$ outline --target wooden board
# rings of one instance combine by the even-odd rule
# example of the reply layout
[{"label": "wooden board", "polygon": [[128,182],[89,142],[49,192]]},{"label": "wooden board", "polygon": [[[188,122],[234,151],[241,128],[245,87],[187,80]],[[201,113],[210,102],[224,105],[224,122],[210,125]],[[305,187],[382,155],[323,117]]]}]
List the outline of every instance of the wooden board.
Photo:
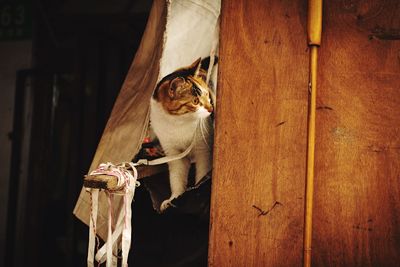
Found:
[{"label": "wooden board", "polygon": [[223,1],[221,12],[221,38],[214,155],[211,218],[211,231],[209,253],[209,266],[299,266],[302,261],[304,186],[305,177],[308,86],[308,57],[305,27],[305,7],[302,2],[286,1],[266,1],[262,0],[250,1]]},{"label": "wooden board", "polygon": [[400,258],[400,42],[400,2],[395,0],[375,1],[325,1],[324,12],[323,37],[319,63],[319,72],[317,124],[315,193],[313,247],[313,266],[399,266]]},{"label": "wooden board", "polygon": [[[84,179],[83,186],[87,188],[101,189],[114,190],[119,190],[121,186],[118,186],[118,177],[110,175],[106,175],[100,174],[102,175],[87,175]],[[164,173],[168,175],[168,164],[161,164],[163,165],[146,166],[142,165],[137,167],[137,172],[138,174],[137,179],[139,180],[151,176],[159,174]],[[134,173],[130,171],[132,174]]]}]

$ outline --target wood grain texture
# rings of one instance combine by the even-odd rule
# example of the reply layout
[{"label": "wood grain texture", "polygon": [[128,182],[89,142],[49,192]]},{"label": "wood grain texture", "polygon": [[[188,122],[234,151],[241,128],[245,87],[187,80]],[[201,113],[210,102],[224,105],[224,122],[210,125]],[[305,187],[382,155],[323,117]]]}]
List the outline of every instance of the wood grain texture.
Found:
[{"label": "wood grain texture", "polygon": [[320,49],[317,122],[314,222],[313,239],[313,266],[399,266],[400,257],[400,43],[396,34],[400,31],[400,2],[395,0],[375,1],[325,1],[325,8],[322,45]]},{"label": "wood grain texture", "polygon": [[[114,176],[108,175],[87,175],[84,179],[83,186],[87,188],[102,189],[112,190],[116,190],[121,186],[118,186],[118,178]],[[137,169],[138,175],[137,179],[139,180],[147,177],[159,174],[164,173],[168,175],[168,164],[161,164],[163,165],[145,166],[138,166]]]},{"label": "wood grain texture", "polygon": [[304,1],[243,1],[223,1],[221,12],[221,38],[214,155],[211,215],[211,231],[209,253],[209,266],[299,266],[302,261],[304,188],[306,153],[307,112],[308,90],[308,59]]}]

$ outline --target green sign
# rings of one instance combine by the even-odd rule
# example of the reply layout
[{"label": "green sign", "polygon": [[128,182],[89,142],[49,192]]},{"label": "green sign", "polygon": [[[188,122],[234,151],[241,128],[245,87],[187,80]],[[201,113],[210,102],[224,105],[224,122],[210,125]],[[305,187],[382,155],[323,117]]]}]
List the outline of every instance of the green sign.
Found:
[{"label": "green sign", "polygon": [[7,1],[5,2],[0,2],[0,41],[7,41],[18,40],[31,39],[32,35],[32,24],[31,7],[29,3],[17,1]]}]

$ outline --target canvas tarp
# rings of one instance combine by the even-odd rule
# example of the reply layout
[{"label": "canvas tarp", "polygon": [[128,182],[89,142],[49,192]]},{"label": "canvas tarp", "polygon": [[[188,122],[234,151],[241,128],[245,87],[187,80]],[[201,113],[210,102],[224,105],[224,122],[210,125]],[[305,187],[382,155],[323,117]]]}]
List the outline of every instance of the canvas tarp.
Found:
[{"label": "canvas tarp", "polygon": [[[140,45],[120,92],[97,149],[89,171],[95,169],[100,163],[105,162],[119,163],[133,159],[140,149],[149,121],[149,107],[150,99],[157,81],[177,68],[191,64],[196,58],[208,56],[218,44],[218,20],[220,9],[220,1],[208,0],[174,0],[168,1],[154,0],[147,25]],[[88,226],[91,207],[89,193],[83,188],[74,210],[74,214]],[[107,200],[104,193],[100,193],[99,202],[99,211],[97,221],[97,234],[104,239],[107,235]],[[122,198],[116,196],[113,203],[114,213],[117,217],[122,208]],[[217,76],[213,75],[213,80]]]}]

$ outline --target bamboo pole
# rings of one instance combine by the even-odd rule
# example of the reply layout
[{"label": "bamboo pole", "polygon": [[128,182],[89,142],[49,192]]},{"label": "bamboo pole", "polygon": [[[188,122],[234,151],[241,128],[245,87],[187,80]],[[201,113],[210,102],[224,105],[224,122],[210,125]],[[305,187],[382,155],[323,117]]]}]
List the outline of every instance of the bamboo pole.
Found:
[{"label": "bamboo pole", "polygon": [[315,149],[315,130],[316,108],[317,78],[317,71],[318,49],[321,43],[322,27],[322,0],[309,0],[308,5],[308,23],[307,27],[308,31],[308,43],[310,47],[310,74],[309,78],[310,86],[309,110],[308,115],[308,134],[307,157],[305,201],[304,222],[304,232],[303,265],[305,267],[311,267],[312,233],[313,198],[314,192],[314,171]]},{"label": "bamboo pole", "polygon": [[322,30],[322,0],[309,0],[308,3],[308,19],[307,24],[308,40],[308,44],[311,46],[320,46],[321,42]]},{"label": "bamboo pole", "polygon": [[311,47],[310,64],[310,73],[311,93],[309,106],[308,125],[308,138],[307,157],[307,161],[306,192],[305,205],[304,248],[304,264],[303,266],[307,267],[311,266],[311,262],[312,224],[313,202],[314,186],[314,170],[315,148],[315,124],[316,102],[316,81],[317,61],[318,49],[315,45]]}]

